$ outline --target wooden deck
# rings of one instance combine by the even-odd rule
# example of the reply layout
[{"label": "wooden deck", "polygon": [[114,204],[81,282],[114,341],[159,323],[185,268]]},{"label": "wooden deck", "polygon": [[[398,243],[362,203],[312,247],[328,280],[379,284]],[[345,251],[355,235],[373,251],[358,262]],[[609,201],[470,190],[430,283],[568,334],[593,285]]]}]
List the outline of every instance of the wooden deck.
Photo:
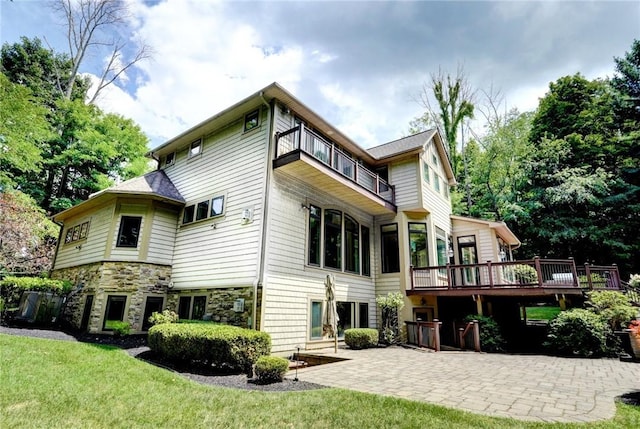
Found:
[{"label": "wooden deck", "polygon": [[411,267],[411,288],[407,291],[407,295],[463,296],[480,295],[507,296],[535,296],[561,294],[568,295],[580,295],[589,290],[621,290],[621,283],[617,266],[601,266],[585,265],[578,268],[573,260],[555,260],[536,258],[529,260],[463,265],[450,265],[431,267]]}]

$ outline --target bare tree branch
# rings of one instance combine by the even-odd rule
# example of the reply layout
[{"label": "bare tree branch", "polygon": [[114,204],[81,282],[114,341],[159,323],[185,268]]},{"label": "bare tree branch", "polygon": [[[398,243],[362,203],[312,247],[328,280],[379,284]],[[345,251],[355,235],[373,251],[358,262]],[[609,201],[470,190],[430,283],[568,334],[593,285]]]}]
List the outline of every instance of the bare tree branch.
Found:
[{"label": "bare tree branch", "polygon": [[111,48],[110,58],[101,74],[98,86],[89,103],[94,103],[100,91],[118,79],[125,71],[138,62],[151,57],[151,49],[143,42],[131,61],[125,61],[123,66],[122,53],[127,44],[114,40],[104,40],[109,29],[117,29],[121,24],[125,23],[129,14],[128,4],[120,0],[55,0],[51,7],[62,16],[66,22],[69,54],[73,64],[72,71],[67,83],[65,97],[70,99],[79,70],[87,54],[96,47],[107,46]]}]

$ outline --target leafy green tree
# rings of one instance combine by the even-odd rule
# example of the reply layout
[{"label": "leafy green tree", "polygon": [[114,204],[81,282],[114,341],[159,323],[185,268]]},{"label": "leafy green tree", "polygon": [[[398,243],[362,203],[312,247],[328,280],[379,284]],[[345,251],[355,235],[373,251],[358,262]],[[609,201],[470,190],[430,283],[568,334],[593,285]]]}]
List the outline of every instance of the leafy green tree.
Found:
[{"label": "leafy green tree", "polygon": [[38,275],[50,271],[52,259],[60,227],[48,219],[45,213],[32,198],[19,191],[11,190],[5,190],[0,195],[0,273],[14,273],[18,272]]},{"label": "leafy green tree", "polygon": [[[97,106],[85,104],[87,85],[82,79],[76,79],[73,90],[69,99],[64,82],[60,77],[73,72],[68,58],[44,49],[38,39],[31,40],[23,38],[21,43],[3,46],[1,62],[9,80],[15,85],[31,88],[33,96],[33,103],[46,111],[44,116],[52,133],[38,145],[42,159],[37,168],[23,169],[21,174],[13,174],[13,180],[17,187],[33,197],[46,211],[55,212],[63,210],[87,198],[92,193],[109,186],[114,180],[125,179],[141,174],[148,169],[145,155],[147,148],[147,138],[135,123],[119,115],[102,112]],[[7,143],[13,146],[14,140]]]},{"label": "leafy green tree", "polygon": [[46,109],[35,102],[29,89],[21,85],[13,84],[4,74],[0,73],[0,190],[15,185],[14,177],[29,173],[38,173],[41,168],[42,159],[41,152],[41,143],[53,136],[46,118]]}]

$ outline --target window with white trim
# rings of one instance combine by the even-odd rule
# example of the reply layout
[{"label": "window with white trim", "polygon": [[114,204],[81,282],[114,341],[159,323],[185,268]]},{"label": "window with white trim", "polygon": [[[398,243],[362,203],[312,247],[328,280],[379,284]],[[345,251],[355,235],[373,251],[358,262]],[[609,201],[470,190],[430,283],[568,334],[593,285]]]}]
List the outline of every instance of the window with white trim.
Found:
[{"label": "window with white trim", "polygon": [[141,216],[122,216],[121,218],[116,247],[128,247],[133,248],[137,247],[139,237],[142,218]]},{"label": "window with white trim", "polygon": [[259,126],[259,121],[260,117],[259,115],[260,111],[261,110],[257,109],[245,115],[244,122],[244,132],[249,131]]},{"label": "window with white trim", "polygon": [[167,154],[165,158],[164,159],[164,166],[169,166],[174,164],[175,160],[175,152],[170,152],[172,153]]},{"label": "window with white trim", "polygon": [[189,204],[183,209],[182,224],[184,225],[224,215],[224,211],[225,207],[224,203],[225,197],[224,195],[218,195],[213,197],[193,204]]},{"label": "window with white trim", "polygon": [[194,141],[190,144],[189,154],[189,158],[194,157],[202,153],[202,139],[199,139]]}]

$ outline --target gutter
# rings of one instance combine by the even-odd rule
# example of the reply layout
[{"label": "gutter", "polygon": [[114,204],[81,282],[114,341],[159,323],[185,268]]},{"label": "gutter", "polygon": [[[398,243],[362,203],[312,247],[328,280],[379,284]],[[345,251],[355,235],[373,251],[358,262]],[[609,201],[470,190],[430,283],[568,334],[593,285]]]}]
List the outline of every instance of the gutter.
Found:
[{"label": "gutter", "polygon": [[[265,182],[263,195],[262,218],[260,228],[260,245],[258,249],[258,270],[256,279],[254,280],[253,289],[254,296],[252,312],[253,316],[252,324],[254,330],[261,330],[261,326],[258,326],[257,307],[258,309],[258,290],[263,286],[265,266],[265,250],[267,238],[268,206],[271,175],[271,162],[272,142],[273,138],[272,133],[275,116],[274,112],[277,111],[264,99],[264,91],[261,91],[259,95],[269,114],[267,125],[267,154],[265,162],[264,171]],[[264,322],[260,318],[260,325]],[[264,291],[261,298],[264,299]]]}]

